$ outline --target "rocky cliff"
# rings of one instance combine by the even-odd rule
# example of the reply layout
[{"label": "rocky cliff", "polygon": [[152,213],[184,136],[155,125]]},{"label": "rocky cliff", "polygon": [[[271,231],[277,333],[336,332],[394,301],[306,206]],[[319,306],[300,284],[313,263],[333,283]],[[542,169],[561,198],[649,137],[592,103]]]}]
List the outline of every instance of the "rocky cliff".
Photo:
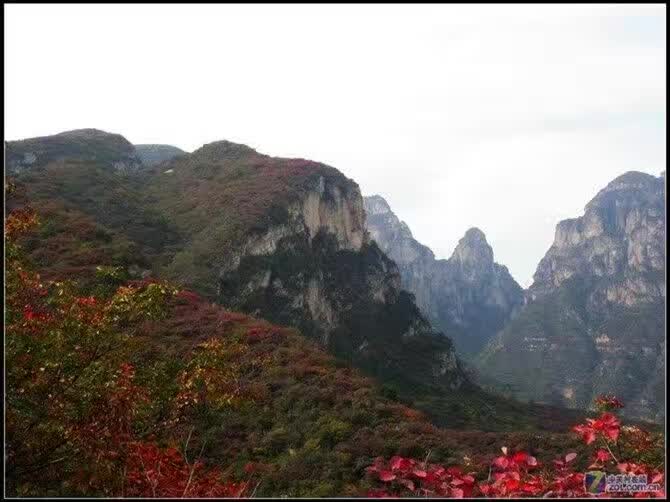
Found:
[{"label": "rocky cliff", "polygon": [[563,221],[557,225],[554,243],[540,263],[527,296],[528,305],[484,351],[478,365],[483,372],[508,386],[511,391],[524,398],[577,407],[587,407],[595,395],[605,392],[615,393],[628,402],[627,412],[632,416],[661,420],[664,406],[663,378],[665,351],[665,201],[664,178],[637,172],[629,172],[612,181],[588,203],[583,216]]},{"label": "rocky cliff", "polygon": [[[142,165],[137,149],[120,136],[90,129],[7,143],[8,164],[27,201],[48,209],[42,244],[29,248],[44,268],[95,274],[95,260],[104,257],[106,263],[166,278],[194,289],[221,304],[301,330],[336,355],[409,392],[423,385],[449,391],[459,388],[466,380],[449,338],[433,330],[408,293],[401,290],[397,266],[368,238],[363,201],[357,184],[332,167],[302,159],[282,159],[264,155],[247,146],[225,141],[210,143],[193,152]],[[62,251],[74,259],[63,266]]]},{"label": "rocky cliff", "polygon": [[379,196],[365,197],[368,228],[372,237],[387,254],[398,264],[402,280],[402,286],[414,294],[418,305],[436,327],[449,333],[455,343],[456,349],[467,357],[475,354],[495,335],[523,304],[523,291],[509,273],[507,268],[494,262],[493,252],[484,235],[479,229],[473,228],[467,231],[448,260],[437,260],[431,250],[414,239],[408,226],[397,218],[385,200]]},{"label": "rocky cliff", "polygon": [[433,330],[407,293],[401,290],[398,268],[370,238],[366,230],[364,204],[357,184],[332,167],[307,160],[272,158],[245,146],[223,141],[207,145],[189,155],[177,157],[151,171],[149,194],[182,231],[186,242],[163,271],[167,276],[196,288],[224,305],[286,325],[295,326],[341,357],[391,380],[444,384],[451,388],[460,387],[464,378],[449,339]]}]

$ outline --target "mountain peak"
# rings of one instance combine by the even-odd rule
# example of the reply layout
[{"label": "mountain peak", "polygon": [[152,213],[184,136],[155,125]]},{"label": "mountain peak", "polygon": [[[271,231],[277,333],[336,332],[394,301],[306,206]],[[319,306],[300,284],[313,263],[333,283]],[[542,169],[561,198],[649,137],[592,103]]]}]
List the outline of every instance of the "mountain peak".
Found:
[{"label": "mountain peak", "polygon": [[210,143],[204,145],[192,153],[196,157],[203,157],[215,161],[222,160],[237,159],[249,155],[260,155],[256,150],[246,145],[225,140],[221,140]]},{"label": "mountain peak", "polygon": [[7,142],[6,158],[9,171],[16,172],[29,168],[34,168],[65,159],[77,159],[111,166],[120,171],[133,171],[141,166],[141,162],[137,156],[133,145],[122,135],[91,128],[66,131],[52,135]]},{"label": "mountain peak", "polygon": [[451,260],[461,264],[470,264],[488,266],[493,265],[493,252],[491,247],[488,243],[484,233],[479,229],[474,227],[467,230],[463,238],[461,238],[451,258]]},{"label": "mountain peak", "polygon": [[480,243],[487,244],[486,237],[484,233],[480,229],[476,227],[472,227],[466,231],[465,236],[464,234],[463,240],[473,243]]},{"label": "mountain peak", "polygon": [[365,196],[364,199],[366,207],[366,212],[371,215],[380,215],[385,214],[392,213],[391,209],[388,203],[382,196],[378,195],[371,195],[369,196]]}]

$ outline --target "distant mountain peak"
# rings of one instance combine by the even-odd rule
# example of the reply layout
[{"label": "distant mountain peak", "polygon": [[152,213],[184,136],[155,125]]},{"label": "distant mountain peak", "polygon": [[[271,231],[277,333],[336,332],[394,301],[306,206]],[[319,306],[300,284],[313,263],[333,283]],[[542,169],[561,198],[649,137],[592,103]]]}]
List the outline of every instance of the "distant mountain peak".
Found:
[{"label": "distant mountain peak", "polygon": [[493,259],[493,251],[486,239],[485,234],[479,229],[474,227],[467,230],[463,238],[461,238],[451,258],[455,262],[463,264],[485,266],[492,266],[494,262]]},{"label": "distant mountain peak", "polygon": [[379,195],[371,195],[365,197],[366,210],[369,214],[380,215],[385,214],[392,213],[391,209],[388,203],[384,198]]},{"label": "distant mountain peak", "polygon": [[395,215],[383,197],[375,195],[364,198],[367,215],[367,227],[371,236],[384,251],[398,264],[403,286],[415,295],[418,305],[437,327],[454,339],[457,349],[464,354],[474,354],[492,337],[523,303],[523,291],[510,275],[506,267],[494,263],[492,249],[482,231],[475,227],[467,231],[449,260],[436,260],[432,251],[414,239],[408,226]]}]

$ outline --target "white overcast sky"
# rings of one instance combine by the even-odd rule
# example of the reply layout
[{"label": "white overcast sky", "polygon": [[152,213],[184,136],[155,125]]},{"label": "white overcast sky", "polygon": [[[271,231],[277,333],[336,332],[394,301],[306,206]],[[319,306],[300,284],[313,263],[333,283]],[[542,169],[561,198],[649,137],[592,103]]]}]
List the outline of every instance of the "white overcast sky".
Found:
[{"label": "white overcast sky", "polygon": [[631,169],[659,175],[666,163],[666,35],[665,6],[596,6],[332,5],[328,6],[122,5],[5,5],[5,139],[17,139],[91,127],[122,134],[133,143],[169,143],[190,151],[207,142],[223,139],[244,143],[271,155],[311,158],[335,166],[358,182],[364,195],[382,194],[421,242],[431,247],[438,257],[449,257],[458,241],[471,225],[484,230],[498,262],[506,265],[522,286],[528,286],[538,262],[551,244],[558,220],[581,215],[585,204],[613,178]]}]

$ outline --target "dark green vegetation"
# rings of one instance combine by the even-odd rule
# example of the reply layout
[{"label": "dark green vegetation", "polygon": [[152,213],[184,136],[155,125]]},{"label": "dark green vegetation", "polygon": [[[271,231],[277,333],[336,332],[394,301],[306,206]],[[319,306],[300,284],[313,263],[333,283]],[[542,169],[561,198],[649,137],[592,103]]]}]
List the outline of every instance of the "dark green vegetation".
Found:
[{"label": "dark green vegetation", "polygon": [[[664,304],[660,301],[628,307],[617,306],[604,313],[586,312],[585,306],[585,282],[574,279],[566,282],[561,289],[528,305],[519,317],[511,321],[502,333],[480,356],[478,367],[486,369],[486,374],[495,375],[497,389],[525,400],[539,400],[561,406],[567,401],[576,408],[587,408],[593,396],[616,391],[633,409],[632,417],[639,417],[634,408],[643,399],[652,410],[663,411],[664,389],[661,367],[657,379],[638,378],[654,369],[657,357],[662,356],[664,347],[659,335],[664,333]],[[560,345],[562,353],[557,357],[556,350]]]}]

